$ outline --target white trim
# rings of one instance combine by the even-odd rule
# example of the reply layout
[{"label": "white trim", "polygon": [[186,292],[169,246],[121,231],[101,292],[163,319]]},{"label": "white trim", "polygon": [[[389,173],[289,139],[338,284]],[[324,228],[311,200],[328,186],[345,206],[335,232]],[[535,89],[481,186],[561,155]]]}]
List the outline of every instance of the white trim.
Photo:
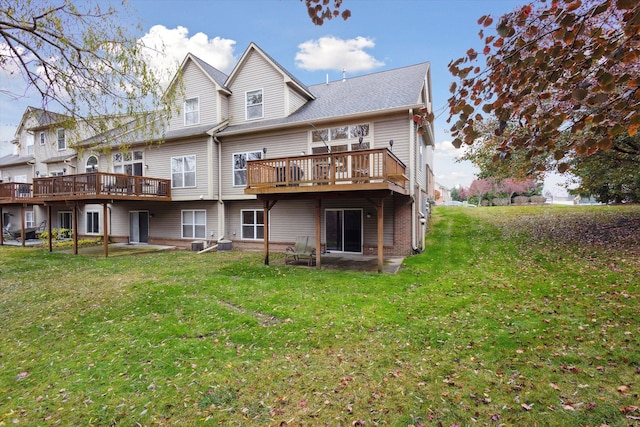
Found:
[{"label": "white trim", "polygon": [[[260,241],[264,241],[265,221],[264,223],[265,218],[263,216],[262,231],[263,237],[261,238],[257,237],[257,231],[260,225],[257,221],[257,216],[258,212],[264,213],[264,209],[240,209],[240,231],[241,239],[243,240]],[[253,224],[246,224],[243,222],[244,216],[244,212],[253,212],[254,222]],[[244,236],[244,226],[253,226],[253,230],[254,238]]]},{"label": "white trim", "polygon": [[[100,211],[94,210],[89,210],[85,211],[85,234],[90,235],[97,235],[101,234],[101,226],[100,215]],[[89,231],[88,228],[89,223],[88,216],[90,214],[97,214],[97,219],[96,219],[98,231]]]},{"label": "white trim", "polygon": [[[245,103],[245,120],[249,121],[263,119],[264,117],[265,104],[264,89],[261,88],[245,91],[244,101]],[[250,104],[253,106],[260,105],[261,109],[261,113],[260,116],[250,118],[248,114],[248,109],[249,105],[247,101],[248,94],[253,92],[260,92],[261,100],[260,104]]]},{"label": "white trim", "polygon": [[[197,155],[193,154],[189,154],[191,155],[174,156],[170,158],[170,164],[171,184],[171,188],[197,188],[197,177],[198,179],[197,170]],[[194,177],[194,185],[185,185],[185,176],[184,163],[185,165],[184,159],[188,157],[193,157],[194,163],[194,169],[193,173]],[[175,186],[173,176],[174,172],[173,171],[173,163],[174,159],[183,159],[182,165],[183,165],[181,173],[183,180],[183,186]]]},{"label": "white trim", "polygon": [[[199,96],[195,96],[197,97],[193,97],[185,99],[183,103],[183,124],[185,127],[188,126],[192,126],[199,125],[200,123],[200,100]],[[197,114],[197,120],[193,123],[187,123],[187,102],[193,100],[197,100],[197,109],[194,111],[189,111],[189,113],[193,113],[196,112]]]},{"label": "white trim", "polygon": [[[181,239],[207,239],[207,213],[206,209],[182,209],[180,212],[180,223]],[[204,220],[203,224],[197,224],[195,220],[195,214],[198,212],[204,212]],[[184,219],[184,214],[188,212],[192,213],[193,224],[185,224],[183,221]],[[193,236],[184,236],[184,225],[190,225],[192,228]],[[195,227],[199,225],[204,225],[204,232],[202,237],[196,236],[196,232]]]}]

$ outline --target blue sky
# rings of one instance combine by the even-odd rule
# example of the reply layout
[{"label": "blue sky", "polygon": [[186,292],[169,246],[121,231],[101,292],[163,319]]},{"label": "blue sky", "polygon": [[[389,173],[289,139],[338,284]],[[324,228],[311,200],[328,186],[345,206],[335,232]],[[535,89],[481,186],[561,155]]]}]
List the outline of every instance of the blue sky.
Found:
[{"label": "blue sky", "polygon": [[[329,80],[339,80],[345,67],[347,77],[391,69],[428,61],[432,68],[432,89],[436,114],[435,131],[437,147],[434,167],[437,181],[449,187],[460,184],[467,187],[473,179],[475,170],[470,164],[456,163],[452,159],[461,153],[451,146],[448,131],[446,102],[449,95],[448,88],[453,80],[447,70],[448,62],[464,55],[468,48],[482,48],[477,19],[485,13],[497,17],[524,4],[526,0],[344,0],[343,7],[351,10],[353,16],[346,21],[336,18],[319,27],[312,25],[303,2],[295,0],[129,0],[132,11],[136,13],[143,28],[135,33],[149,45],[161,39],[166,49],[164,56],[152,60],[153,66],[166,69],[174,67],[189,51],[228,74],[250,42],[254,42],[306,85],[323,83],[328,76]],[[0,98],[0,141],[10,141],[27,105],[40,106],[39,100],[27,98],[10,102]]]}]

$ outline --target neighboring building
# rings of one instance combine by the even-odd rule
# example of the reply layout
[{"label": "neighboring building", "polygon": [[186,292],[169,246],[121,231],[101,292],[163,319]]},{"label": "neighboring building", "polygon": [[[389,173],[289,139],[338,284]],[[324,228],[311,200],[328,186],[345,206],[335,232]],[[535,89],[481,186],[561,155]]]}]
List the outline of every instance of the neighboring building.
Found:
[{"label": "neighboring building", "polygon": [[448,188],[437,182],[435,184],[435,198],[436,196],[435,203],[439,205],[446,202],[451,201],[451,190]]},{"label": "neighboring building", "polygon": [[[95,138],[69,142],[69,132],[61,125],[65,117],[29,107],[16,133],[17,153],[0,159],[0,206],[5,226],[10,216],[27,218],[30,226],[47,220],[50,228],[74,228],[76,236],[108,236],[111,241],[170,244],[188,248],[196,240],[231,240],[235,248],[265,249],[267,263],[269,246],[280,251],[295,241],[297,235],[320,236],[317,247],[322,251],[364,254],[407,255],[422,248],[425,233],[424,220],[434,196],[433,157],[433,128],[419,136],[413,118],[419,108],[431,108],[430,68],[428,63],[307,87],[252,42],[228,76],[189,53],[179,69],[184,97],[180,113],[173,116],[164,131],[156,134],[159,144],[147,143],[149,135],[122,148],[115,129],[109,150],[91,148]],[[265,228],[270,238],[265,241]]]}]

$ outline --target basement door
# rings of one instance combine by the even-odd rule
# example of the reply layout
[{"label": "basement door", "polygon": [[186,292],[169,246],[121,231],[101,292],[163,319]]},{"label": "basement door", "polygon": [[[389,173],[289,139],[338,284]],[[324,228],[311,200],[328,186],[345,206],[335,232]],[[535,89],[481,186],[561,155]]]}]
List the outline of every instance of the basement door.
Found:
[{"label": "basement door", "polygon": [[149,227],[149,215],[148,211],[130,211],[129,216],[129,243],[148,243]]},{"label": "basement door", "polygon": [[362,227],[362,209],[327,209],[325,212],[325,225],[326,247],[327,251],[357,253],[362,253],[363,230]]}]

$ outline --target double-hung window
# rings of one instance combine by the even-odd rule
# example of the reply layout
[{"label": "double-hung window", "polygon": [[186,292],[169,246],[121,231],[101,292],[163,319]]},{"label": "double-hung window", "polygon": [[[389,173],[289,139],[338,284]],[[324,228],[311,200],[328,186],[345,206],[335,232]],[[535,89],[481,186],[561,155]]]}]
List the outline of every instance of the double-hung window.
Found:
[{"label": "double-hung window", "polygon": [[172,182],[172,188],[177,188],[196,187],[196,155],[190,155],[188,156],[172,157],[171,160]]},{"label": "double-hung window", "polygon": [[251,240],[260,240],[264,239],[264,210],[241,210],[242,227],[241,225],[242,233],[242,239]]},{"label": "double-hung window", "polygon": [[233,186],[242,186],[246,185],[247,181],[246,169],[248,160],[257,160],[262,159],[262,151],[257,151],[253,152],[237,153],[233,154]]},{"label": "double-hung window", "polygon": [[99,234],[100,231],[99,226],[99,212],[95,211],[87,211],[86,214],[86,234]]},{"label": "double-hung window", "polygon": [[45,145],[46,141],[45,134],[45,132],[40,132],[39,135],[40,145]]},{"label": "double-hung window", "polygon": [[263,89],[251,91],[246,92],[246,119],[250,120],[263,118]]},{"label": "double-hung window", "polygon": [[66,143],[65,130],[64,128],[61,128],[57,130],[57,149],[60,150],[65,150],[67,147]]},{"label": "double-hung window", "polygon": [[195,97],[197,98],[193,98],[187,99],[184,103],[184,125],[186,126],[195,125],[200,123],[199,114],[199,98]]},{"label": "double-hung window", "polygon": [[193,238],[206,239],[206,210],[183,210],[181,213],[181,218],[182,238]]}]

